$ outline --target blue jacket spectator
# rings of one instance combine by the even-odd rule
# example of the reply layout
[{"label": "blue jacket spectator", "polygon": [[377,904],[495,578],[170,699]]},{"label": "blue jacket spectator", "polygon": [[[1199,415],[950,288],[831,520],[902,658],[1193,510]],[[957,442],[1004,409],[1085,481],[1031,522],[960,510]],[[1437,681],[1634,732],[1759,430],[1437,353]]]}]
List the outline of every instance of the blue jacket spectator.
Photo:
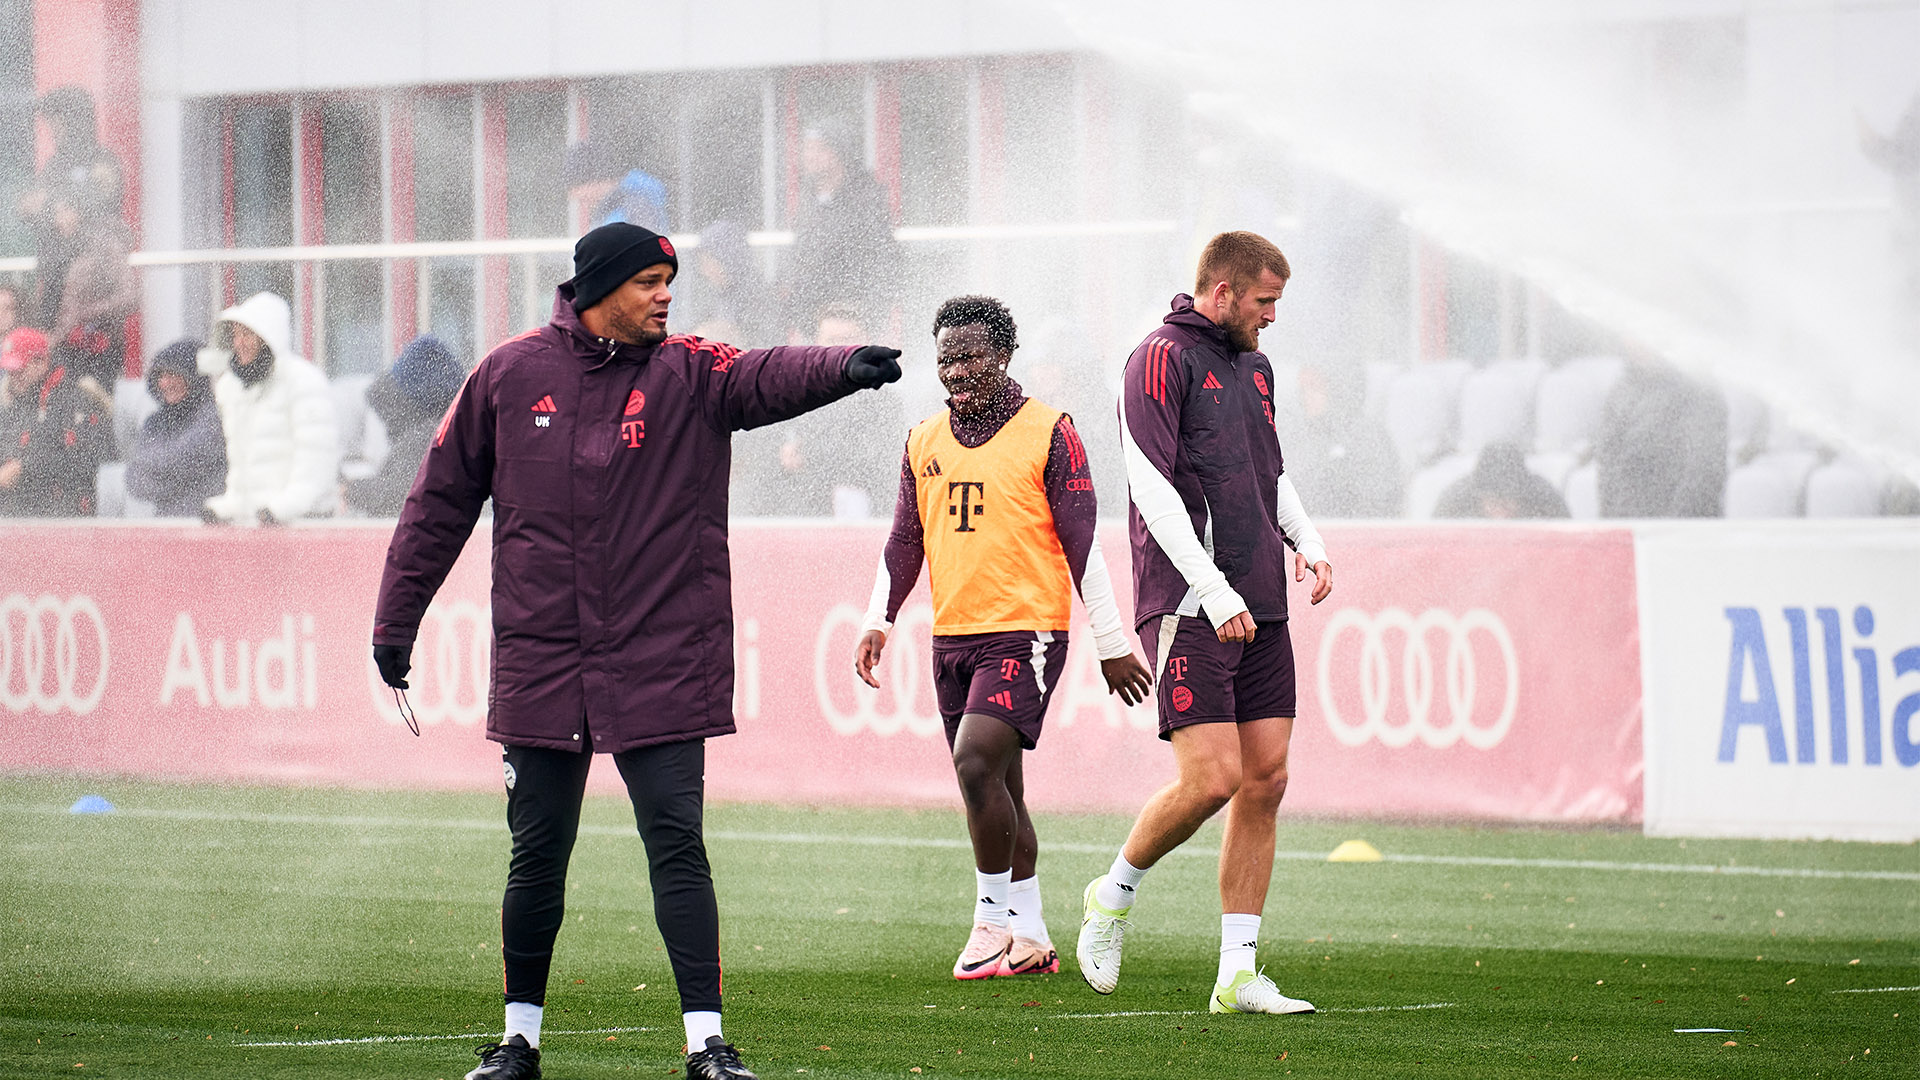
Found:
[{"label": "blue jacket spectator", "polygon": [[466,369],[447,346],[434,336],[424,334],[408,344],[390,370],[369,385],[367,403],[386,427],[391,449],[375,476],[346,482],[345,497],[349,507],[373,517],[398,517],[443,416],[465,381]]},{"label": "blue jacket spectator", "polygon": [[159,408],[143,422],[129,452],[126,475],[129,494],[153,503],[158,516],[199,518],[206,499],[220,494],[225,489],[227,464],[225,439],[210,380],[198,371],[195,358],[203,342],[184,338],[163,348],[148,365],[147,387]]}]

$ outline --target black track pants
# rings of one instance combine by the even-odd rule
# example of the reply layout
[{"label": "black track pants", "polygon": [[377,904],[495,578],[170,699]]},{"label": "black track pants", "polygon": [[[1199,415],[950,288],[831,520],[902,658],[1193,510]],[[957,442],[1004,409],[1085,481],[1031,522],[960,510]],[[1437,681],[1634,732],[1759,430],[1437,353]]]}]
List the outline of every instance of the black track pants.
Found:
[{"label": "black track pants", "polygon": [[[721,1007],[717,905],[702,835],[704,741],[691,741],[643,748],[613,755],[634,806],[636,823],[647,852],[656,919],[673,968],[684,1011],[718,1011]],[[506,1001],[543,1004],[555,939],[564,917],[566,871],[576,836],[591,754],[507,746],[508,820],[514,844],[501,914]]]}]

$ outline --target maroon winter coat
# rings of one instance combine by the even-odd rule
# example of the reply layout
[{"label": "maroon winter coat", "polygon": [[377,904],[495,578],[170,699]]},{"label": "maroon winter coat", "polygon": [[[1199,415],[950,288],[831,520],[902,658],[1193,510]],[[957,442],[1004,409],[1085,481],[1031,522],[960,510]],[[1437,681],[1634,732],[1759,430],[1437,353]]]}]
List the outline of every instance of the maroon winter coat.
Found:
[{"label": "maroon winter coat", "polygon": [[683,335],[646,348],[595,338],[578,322],[569,283],[559,286],[551,324],[500,344],[470,374],[423,462],[390,544],[377,605],[374,644],[410,644],[429,601],[457,559],[487,496],[494,499],[492,612],[494,642],[488,728],[490,738],[505,744],[608,752],[732,733],[733,653],[727,518],[731,432],[793,417],[856,391],[844,372],[850,348],[780,348],[748,351]]}]

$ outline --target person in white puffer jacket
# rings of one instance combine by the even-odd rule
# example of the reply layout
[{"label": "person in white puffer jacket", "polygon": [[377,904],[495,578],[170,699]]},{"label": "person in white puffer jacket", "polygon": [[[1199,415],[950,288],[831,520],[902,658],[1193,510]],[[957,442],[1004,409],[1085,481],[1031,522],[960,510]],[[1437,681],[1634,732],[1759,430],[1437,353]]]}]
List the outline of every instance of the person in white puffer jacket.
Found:
[{"label": "person in white puffer jacket", "polygon": [[204,518],[213,523],[272,524],[331,514],[337,504],[339,451],[335,413],[326,378],[316,366],[294,354],[291,343],[291,317],[286,300],[263,291],[222,312],[212,333],[212,344],[198,353],[198,370],[214,379],[214,395],[225,432],[228,467],[225,492],[206,500]]}]

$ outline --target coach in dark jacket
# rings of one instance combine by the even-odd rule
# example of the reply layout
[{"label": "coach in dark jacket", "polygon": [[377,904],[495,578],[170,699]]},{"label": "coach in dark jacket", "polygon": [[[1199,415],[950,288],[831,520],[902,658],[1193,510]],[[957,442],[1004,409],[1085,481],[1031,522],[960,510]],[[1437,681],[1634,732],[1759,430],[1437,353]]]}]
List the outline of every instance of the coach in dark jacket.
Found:
[{"label": "coach in dark jacket", "polygon": [[423,335],[408,343],[389,371],[381,375],[367,389],[367,405],[384,424],[389,442],[389,452],[375,475],[346,482],[344,495],[348,506],[373,517],[398,517],[437,432],[437,424],[456,396],[466,375],[464,366],[438,337]]},{"label": "coach in dark jacket", "polygon": [[153,503],[157,516],[200,518],[204,501],[225,491],[227,462],[223,430],[209,379],[198,371],[195,356],[204,343],[187,338],[164,347],[148,365],[147,390],[159,407],[144,420],[129,451],[126,473],[128,493]]},{"label": "coach in dark jacket", "polygon": [[389,547],[374,624],[375,660],[388,683],[404,689],[409,652],[427,605],[459,554],[487,498],[494,498],[492,606],[494,641],[488,736],[504,744],[513,855],[502,913],[507,1029],[471,1076],[499,1080],[537,1075],[539,1026],[554,938],[563,916],[564,880],[592,751],[612,753],[628,788],[648,851],[656,915],[679,986],[689,1049],[688,1077],[750,1077],[721,1035],[717,913],[701,833],[704,738],[734,731],[730,569],[726,532],[730,433],[779,421],[899,377],[898,351],[879,347],[740,349],[666,332],[670,285],[679,265],[668,239],[634,225],[614,222],[591,231],[575,247],[575,277],[559,287],[551,323],[496,347],[467,379],[428,452]]}]

